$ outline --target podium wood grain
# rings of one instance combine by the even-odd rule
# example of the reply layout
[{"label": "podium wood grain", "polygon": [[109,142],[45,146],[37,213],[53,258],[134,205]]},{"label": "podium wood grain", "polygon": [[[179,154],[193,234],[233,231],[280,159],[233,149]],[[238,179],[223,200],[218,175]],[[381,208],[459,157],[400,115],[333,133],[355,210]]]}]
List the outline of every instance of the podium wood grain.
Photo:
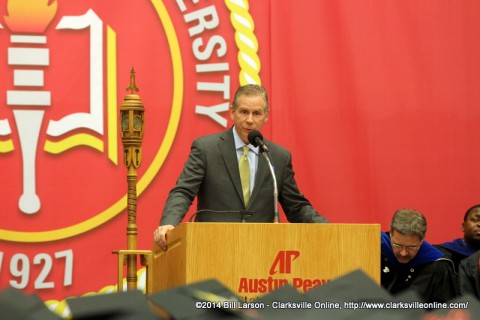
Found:
[{"label": "podium wood grain", "polygon": [[[200,223],[182,223],[168,234],[168,248],[166,252],[154,244],[153,257],[153,292],[167,289],[207,279],[216,279],[241,296],[251,298],[259,297],[263,292],[245,292],[245,286],[239,293],[239,288],[247,283],[249,279],[264,279],[274,284],[281,279],[297,285],[300,291],[309,289],[309,281],[315,280],[317,284],[322,281],[338,278],[357,269],[361,269],[377,283],[380,283],[380,224],[300,224],[281,223],[277,224],[267,223]],[[303,281],[306,286],[299,286]]]}]

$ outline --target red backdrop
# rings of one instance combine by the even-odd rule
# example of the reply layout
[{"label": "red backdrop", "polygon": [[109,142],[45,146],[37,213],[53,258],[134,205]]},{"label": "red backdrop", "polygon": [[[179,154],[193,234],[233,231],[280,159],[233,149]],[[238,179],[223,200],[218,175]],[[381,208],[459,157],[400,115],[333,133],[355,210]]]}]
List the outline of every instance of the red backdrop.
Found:
[{"label": "red backdrop", "polygon": [[[14,29],[4,16],[13,15],[14,3],[27,5],[14,7],[21,11],[37,14],[31,3],[42,5],[45,1],[9,1],[0,2],[0,101],[6,101],[0,108],[0,192],[2,207],[0,226],[0,287],[14,284],[45,299],[64,299],[115,284],[116,258],[110,251],[126,248],[126,170],[122,162],[120,137],[110,132],[125,94],[131,67],[135,68],[139,94],[145,106],[146,128],[143,146],[144,158],[138,173],[140,182],[138,204],[139,249],[149,249],[169,190],[173,187],[187,157],[192,139],[201,135],[222,131],[233,124],[226,109],[238,84],[256,80],[266,87],[270,95],[271,113],[264,130],[265,137],[291,149],[298,185],[315,207],[333,223],[380,223],[385,230],[394,211],[406,207],[421,210],[429,221],[427,240],[437,243],[461,236],[461,224],[465,210],[480,201],[476,185],[480,179],[479,157],[480,117],[480,4],[476,0],[466,1],[325,1],[313,0],[227,1],[177,2],[112,0],[108,1],[49,1],[57,4],[56,12],[46,30],[34,34],[47,37],[46,44],[19,44],[12,41],[12,34],[31,35]],[[102,148],[94,148],[81,135],[83,143],[57,154],[48,151],[46,141],[57,142],[64,138],[48,135],[51,122],[74,112],[89,112],[91,105],[91,64],[101,61],[103,133],[80,127],[67,134],[89,134],[101,142]],[[41,208],[31,215],[19,209],[18,200],[25,186],[19,125],[14,115],[15,110],[40,110],[44,110],[36,151],[36,190],[41,202]],[[101,22],[102,42],[91,44],[92,28],[62,30],[58,27],[62,17],[83,15],[91,9]],[[8,60],[16,55],[9,48],[48,48],[49,64],[42,66],[18,66]],[[49,91],[52,95],[49,106],[18,106],[8,102],[7,92],[17,90]],[[23,86],[15,82],[15,70],[39,69],[45,77],[43,85]],[[203,14],[210,23],[208,28],[196,29]],[[91,48],[102,48],[100,60],[91,55]],[[201,66],[218,66],[217,71],[201,72]],[[201,113],[215,107],[217,119]],[[109,105],[115,106],[112,117],[107,111]],[[206,83],[213,85],[207,90],[203,89]],[[38,279],[45,269],[45,279]]]}]

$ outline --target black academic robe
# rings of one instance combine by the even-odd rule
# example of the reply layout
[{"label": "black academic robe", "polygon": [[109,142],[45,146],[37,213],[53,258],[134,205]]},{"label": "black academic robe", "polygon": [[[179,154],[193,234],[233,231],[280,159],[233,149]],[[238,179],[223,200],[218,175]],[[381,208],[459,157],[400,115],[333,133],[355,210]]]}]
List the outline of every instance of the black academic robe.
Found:
[{"label": "black academic robe", "polygon": [[480,300],[480,251],[477,252],[468,257],[461,261],[459,268],[460,286],[460,290],[462,294],[470,294],[475,295]]},{"label": "black academic robe", "polygon": [[424,241],[417,254],[408,264],[400,264],[395,257],[392,249],[389,235],[386,233],[382,233],[381,258],[381,285],[391,293],[396,294],[408,288],[415,290],[424,302],[446,302],[458,296],[459,295],[456,275],[452,261],[448,259],[444,258],[444,254],[427,242]]},{"label": "black academic robe", "polygon": [[463,238],[457,238],[452,241],[443,243],[435,246],[438,249],[445,254],[445,258],[452,260],[454,264],[456,272],[458,273],[460,261],[471,255],[477,251],[477,249],[471,247],[465,242]]}]

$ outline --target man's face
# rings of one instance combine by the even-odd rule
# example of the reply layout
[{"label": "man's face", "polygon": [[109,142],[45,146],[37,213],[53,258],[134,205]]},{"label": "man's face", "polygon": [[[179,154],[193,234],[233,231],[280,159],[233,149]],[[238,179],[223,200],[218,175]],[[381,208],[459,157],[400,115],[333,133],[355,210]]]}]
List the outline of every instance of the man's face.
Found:
[{"label": "man's face", "polygon": [[237,132],[244,143],[248,144],[248,134],[253,130],[260,131],[264,124],[268,120],[268,116],[265,112],[265,107],[263,98],[260,95],[256,96],[247,96],[243,95],[239,96],[237,109],[233,111],[233,107],[230,108],[231,116],[234,122],[235,127]]},{"label": "man's face", "polygon": [[397,231],[391,231],[391,241],[393,252],[396,258],[400,263],[405,264],[412,260],[416,256],[423,241],[418,235],[405,235]]},{"label": "man's face", "polygon": [[476,208],[471,211],[467,217],[466,221],[462,223],[462,230],[464,233],[464,239],[477,242],[480,242],[480,208]]}]

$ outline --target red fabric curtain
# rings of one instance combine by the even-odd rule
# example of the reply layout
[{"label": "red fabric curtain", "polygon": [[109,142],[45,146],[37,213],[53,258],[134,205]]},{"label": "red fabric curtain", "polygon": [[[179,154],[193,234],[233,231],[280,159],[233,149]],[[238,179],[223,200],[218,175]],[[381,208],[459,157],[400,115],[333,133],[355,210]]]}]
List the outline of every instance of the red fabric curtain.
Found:
[{"label": "red fabric curtain", "polygon": [[358,222],[381,223],[386,231],[393,212],[400,208],[415,208],[424,213],[429,223],[427,239],[433,242],[442,242],[461,236],[461,225],[466,208],[480,202],[477,184],[480,177],[480,167],[477,162],[479,146],[480,82],[480,21],[480,4],[474,1],[311,1],[271,1],[270,53],[272,112],[272,139],[292,149],[299,186],[318,209],[333,222]]}]

